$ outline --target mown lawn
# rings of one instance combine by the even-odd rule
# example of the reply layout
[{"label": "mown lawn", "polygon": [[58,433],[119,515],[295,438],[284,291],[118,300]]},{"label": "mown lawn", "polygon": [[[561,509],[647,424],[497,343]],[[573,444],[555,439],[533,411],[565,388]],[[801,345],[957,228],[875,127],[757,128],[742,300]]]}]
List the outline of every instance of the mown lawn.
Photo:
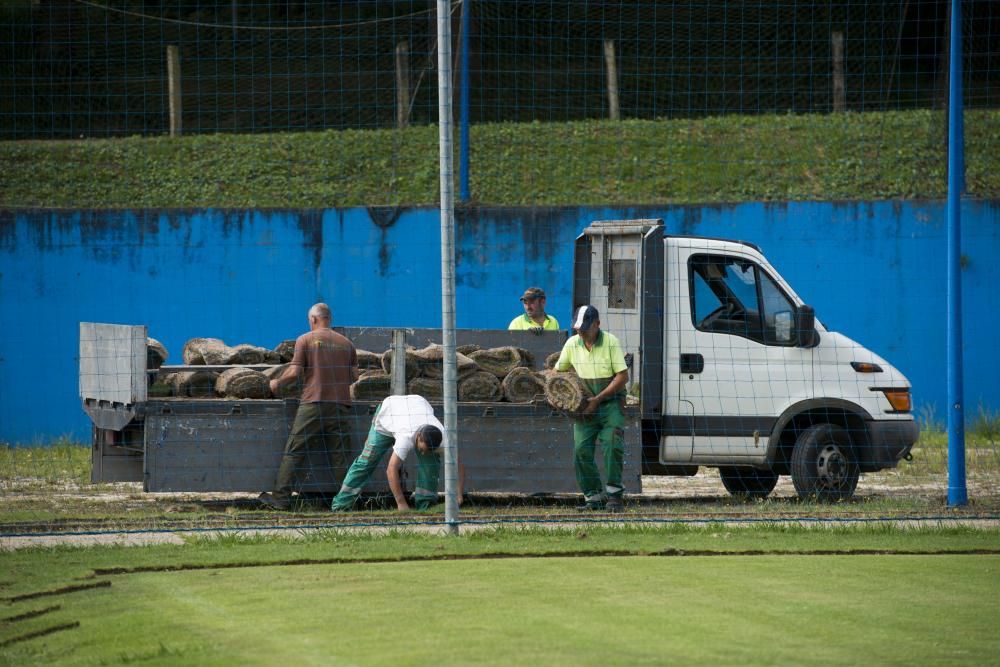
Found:
[{"label": "mown lawn", "polygon": [[[172,547],[35,549],[0,555],[0,593],[6,601],[0,628],[0,661],[4,664],[356,664],[360,665],[493,664],[613,665],[626,664],[989,664],[1000,647],[995,629],[1000,617],[1000,531],[967,529],[809,528],[770,526],[747,529],[650,529],[498,530],[453,537],[392,533],[384,535],[320,532],[300,540],[225,538]],[[55,592],[59,587],[104,584],[102,588]],[[736,553],[749,547],[762,554]]]}]

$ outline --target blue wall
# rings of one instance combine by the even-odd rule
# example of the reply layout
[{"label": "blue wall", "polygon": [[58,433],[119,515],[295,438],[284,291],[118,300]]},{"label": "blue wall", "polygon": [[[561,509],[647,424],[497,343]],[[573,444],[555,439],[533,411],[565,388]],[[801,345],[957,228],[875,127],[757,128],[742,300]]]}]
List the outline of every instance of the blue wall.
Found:
[{"label": "blue wall", "polygon": [[[88,439],[90,426],[77,397],[78,322],[83,321],[142,324],[171,351],[170,363],[180,363],[180,348],[189,337],[207,336],[271,346],[306,329],[305,310],[318,299],[329,302],[339,325],[440,327],[439,212],[435,209],[356,209],[314,211],[0,211],[0,440],[29,443],[66,435]],[[875,203],[805,203],[675,207],[510,209],[475,208],[457,211],[457,326],[464,328],[502,328],[521,310],[517,298],[526,285],[542,285],[549,293],[549,309],[566,327],[570,310],[573,239],[592,219],[663,217],[669,233],[737,238],[756,242],[803,299],[814,306],[821,320],[891,360],[914,384],[917,407],[945,417],[945,207],[943,202],[879,202]],[[971,416],[980,403],[991,410],[1000,409],[997,287],[1000,283],[1000,202],[963,203],[966,404]]]}]

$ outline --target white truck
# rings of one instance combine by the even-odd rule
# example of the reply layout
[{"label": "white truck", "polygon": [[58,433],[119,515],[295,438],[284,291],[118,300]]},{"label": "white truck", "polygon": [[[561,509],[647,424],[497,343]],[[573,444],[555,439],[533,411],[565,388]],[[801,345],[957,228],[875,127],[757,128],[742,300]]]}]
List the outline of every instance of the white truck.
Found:
[{"label": "white truck", "polygon": [[662,220],[595,221],[576,239],[573,295],[574,307],[588,302],[599,310],[602,327],[618,337],[631,364],[633,393],[639,393],[644,473],[694,474],[698,466],[718,467],[725,488],[734,495],[765,497],[773,490],[780,475],[790,474],[798,495],[828,501],[851,497],[862,473],[895,467],[901,459],[908,458],[920,432],[911,412],[911,388],[904,375],[882,358],[847,337],[826,329],[754,244],[740,241],[665,235]]},{"label": "white truck", "polygon": [[[641,400],[626,408],[624,476],[628,494],[642,493],[642,475],[694,475],[700,466],[718,467],[725,488],[734,495],[761,498],[773,491],[779,475],[790,474],[798,494],[823,500],[846,499],[854,493],[860,473],[894,467],[908,455],[918,436],[907,379],[886,361],[850,339],[826,329],[752,243],[665,234],[662,220],[595,221],[577,238],[573,271],[573,305],[592,304],[599,310],[602,329],[619,337],[630,365],[630,391]],[[142,481],[147,491],[260,491],[272,484],[296,406],[295,400],[248,400],[148,397],[147,369],[146,327],[83,322],[80,339],[80,397],[94,424],[92,481]],[[574,493],[571,428],[566,417],[538,396],[532,403],[464,402],[458,404],[458,439],[469,492],[531,494]],[[538,364],[564,344],[568,332],[512,332],[504,330],[458,330],[457,343],[528,348]],[[341,330],[362,349],[387,350],[393,330],[350,326]],[[355,453],[361,449],[377,401],[357,401],[353,407]],[[338,487],[322,460],[315,460],[302,491],[329,492]],[[400,330],[415,348],[442,340],[440,330]],[[385,487],[381,476],[370,490]],[[175,366],[173,371],[207,368]]]}]

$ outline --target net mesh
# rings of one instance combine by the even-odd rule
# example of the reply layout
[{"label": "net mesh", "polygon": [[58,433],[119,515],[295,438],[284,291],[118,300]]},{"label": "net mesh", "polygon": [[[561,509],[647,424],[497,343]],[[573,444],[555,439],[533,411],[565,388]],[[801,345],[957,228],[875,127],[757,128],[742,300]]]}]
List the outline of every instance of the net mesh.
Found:
[{"label": "net mesh", "polygon": [[[5,5],[0,129],[7,138],[99,137],[161,134],[169,129],[167,47],[176,45],[180,58],[185,133],[261,132],[390,127],[399,123],[398,63],[406,75],[406,122],[436,122],[434,2],[281,3],[175,2],[171,3],[60,1]],[[947,88],[947,2],[846,2],[618,2],[470,3],[470,110],[472,122],[558,122],[609,117],[608,64],[613,57],[619,117],[641,119],[771,113],[824,113],[837,108],[858,111],[944,107]],[[997,106],[995,41],[998,11],[993,2],[971,2],[965,10],[964,74],[968,107]],[[459,39],[461,4],[453,5],[454,36]]]},{"label": "net mesh", "polygon": [[[941,512],[947,488],[944,369],[944,203],[948,87],[948,2],[457,2],[450,5],[456,66],[467,37],[470,86],[454,93],[469,105],[472,202],[457,212],[459,451],[468,520],[561,520],[587,502],[600,511],[624,489],[626,518],[898,515]],[[439,251],[436,171],[437,69],[435,2],[183,2],[58,0],[4,4],[0,11],[0,256],[5,276],[31,276],[31,282],[0,281],[3,321],[30,322],[58,312],[58,325],[41,333],[8,327],[0,339],[0,372],[21,386],[0,401],[0,492],[7,533],[65,526],[86,529],[227,525],[399,522],[397,494],[444,491],[443,468],[432,475],[408,449],[397,490],[390,475],[395,444],[414,433],[373,428],[382,399],[394,392],[425,396],[441,420]],[[1000,4],[963,3],[963,73],[968,141],[965,253],[969,368],[968,466],[971,493],[988,513],[998,508],[996,304],[998,102]],[[286,363],[310,303],[326,300],[360,356],[350,412],[302,416]],[[629,379],[597,423],[546,392],[555,371],[578,373],[559,389],[580,403],[620,369],[617,357],[596,372],[557,362],[580,305],[596,305],[603,330],[620,341]],[[661,219],[672,244],[653,249],[608,233],[583,234],[594,219]],[[360,495],[347,520],[327,514],[334,495],[359,457],[378,462],[355,477]],[[517,295],[537,284],[548,294],[545,308],[560,324],[541,333],[514,331],[534,311]],[[905,421],[914,414],[923,431],[912,452],[877,447],[880,438],[906,438],[870,421]],[[820,346],[798,338],[804,303],[816,306]],[[172,351],[158,371],[144,354],[147,335]],[[195,336],[216,339],[196,362],[181,353]],[[405,378],[388,355],[396,331],[402,336]],[[870,384],[850,362],[888,366]],[[288,448],[298,449],[281,490],[274,485]],[[913,384],[912,406],[897,404],[902,372]],[[264,514],[256,493],[263,491],[277,508],[294,514]],[[761,245],[717,245],[705,238],[748,239]],[[42,362],[25,353],[41,343],[52,352]],[[171,71],[181,108],[171,115]],[[413,521],[439,521],[440,505]],[[514,380],[530,395],[512,401]],[[238,159],[224,149],[248,145]]]}]

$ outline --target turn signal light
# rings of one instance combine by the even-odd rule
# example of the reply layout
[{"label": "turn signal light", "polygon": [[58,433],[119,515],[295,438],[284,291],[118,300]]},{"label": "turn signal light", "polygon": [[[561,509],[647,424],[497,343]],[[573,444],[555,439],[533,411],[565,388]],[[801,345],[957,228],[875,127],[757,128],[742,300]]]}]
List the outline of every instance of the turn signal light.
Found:
[{"label": "turn signal light", "polygon": [[856,362],[851,362],[852,367],[856,372],[863,373],[879,373],[883,372],[882,368],[877,364],[868,362]]},{"label": "turn signal light", "polygon": [[895,412],[909,412],[911,409],[911,394],[909,389],[884,389],[883,392]]}]

